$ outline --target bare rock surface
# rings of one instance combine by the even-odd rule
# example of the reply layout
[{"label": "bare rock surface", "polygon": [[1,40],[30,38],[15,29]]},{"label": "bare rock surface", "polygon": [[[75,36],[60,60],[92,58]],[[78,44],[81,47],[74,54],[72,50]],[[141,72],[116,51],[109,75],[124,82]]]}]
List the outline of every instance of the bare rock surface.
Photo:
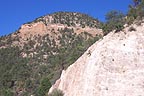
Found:
[{"label": "bare rock surface", "polygon": [[[63,91],[65,95],[63,96],[144,96],[144,24],[140,25],[141,26],[133,25],[127,27],[122,31],[117,33],[112,32],[110,33],[101,40],[100,40],[91,46],[75,63],[68,67],[68,69],[62,72],[60,79],[56,81],[56,82],[51,88],[49,92],[50,93],[53,89],[57,88]],[[129,28],[132,26],[137,30],[135,31],[129,31]]]}]

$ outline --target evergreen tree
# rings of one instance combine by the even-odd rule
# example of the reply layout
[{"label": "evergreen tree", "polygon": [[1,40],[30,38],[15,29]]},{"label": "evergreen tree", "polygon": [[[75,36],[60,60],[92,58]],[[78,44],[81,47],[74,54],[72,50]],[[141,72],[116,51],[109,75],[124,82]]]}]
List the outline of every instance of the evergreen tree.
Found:
[{"label": "evergreen tree", "polygon": [[106,17],[106,23],[102,26],[103,32],[104,30],[104,35],[106,35],[111,31],[115,29],[116,31],[117,32],[123,29],[123,26],[125,22],[124,18],[125,16],[122,12],[114,10],[112,11],[111,11],[107,13],[105,19]]}]

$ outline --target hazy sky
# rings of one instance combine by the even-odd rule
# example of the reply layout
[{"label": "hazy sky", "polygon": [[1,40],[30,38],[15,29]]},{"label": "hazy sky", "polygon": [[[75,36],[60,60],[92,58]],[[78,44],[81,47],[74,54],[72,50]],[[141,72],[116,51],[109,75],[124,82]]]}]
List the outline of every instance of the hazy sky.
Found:
[{"label": "hazy sky", "polygon": [[79,12],[89,14],[89,15],[99,19],[99,20],[104,21],[105,15],[108,11],[113,10],[119,10],[124,12],[125,13],[126,13],[128,9],[128,5],[132,3],[132,0],[1,0],[0,5],[0,36],[8,34],[13,32],[16,30],[24,23],[34,20],[34,19],[47,14],[55,12],[62,11]]}]

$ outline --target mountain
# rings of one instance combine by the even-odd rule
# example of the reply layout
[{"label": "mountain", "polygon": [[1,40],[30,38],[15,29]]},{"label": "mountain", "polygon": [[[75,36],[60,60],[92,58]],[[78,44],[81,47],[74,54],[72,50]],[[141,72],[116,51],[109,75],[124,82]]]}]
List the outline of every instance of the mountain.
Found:
[{"label": "mountain", "polygon": [[144,24],[143,22],[139,22],[133,24],[129,26],[125,25],[125,27],[122,31],[118,32],[115,33],[114,31],[109,33],[108,35],[103,37],[102,39],[97,42],[96,42],[90,47],[87,50],[76,62],[71,65],[65,70],[64,69],[59,80],[57,80],[55,84],[51,87],[49,93],[51,93],[54,89],[58,89],[62,91],[64,94],[64,96],[143,96],[144,94],[144,81],[143,83],[144,77],[144,27],[143,29]]},{"label": "mountain", "polygon": [[[85,32],[91,34],[89,35],[95,36],[97,34],[101,34],[102,36],[102,30],[99,29],[100,24],[102,23],[98,21],[98,20],[91,17],[85,14],[74,12],[57,12],[55,13],[40,17],[31,22],[29,22],[25,24],[22,25],[16,32],[11,34],[7,36],[4,37],[7,37],[2,39],[2,38],[0,46],[15,45],[20,45],[26,42],[30,39],[34,39],[40,36],[43,36],[50,35],[51,39],[59,39],[60,31],[65,30],[63,31],[67,31],[67,29],[70,29],[76,33],[76,34],[85,33]],[[16,44],[19,43],[21,44]],[[17,42],[18,41],[20,42]]]},{"label": "mountain", "polygon": [[76,60],[85,52],[88,47],[101,38],[102,38],[103,34],[102,30],[99,28],[101,23],[97,20],[85,14],[74,12],[57,12],[55,13],[46,15],[38,18],[31,22],[26,23],[21,26],[17,31],[9,35],[0,37],[0,96],[7,96],[7,94],[12,94],[9,96],[28,96],[32,95],[37,96],[44,96],[47,92],[51,85],[55,83],[56,80],[60,77],[62,70],[64,70]]}]

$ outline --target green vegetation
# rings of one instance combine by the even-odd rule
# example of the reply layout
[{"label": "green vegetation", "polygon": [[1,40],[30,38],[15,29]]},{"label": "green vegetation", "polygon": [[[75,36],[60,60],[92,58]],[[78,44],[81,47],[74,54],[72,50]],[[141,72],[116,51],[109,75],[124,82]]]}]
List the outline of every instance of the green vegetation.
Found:
[{"label": "green vegetation", "polygon": [[[100,26],[103,30],[104,31],[104,35],[106,35],[110,32],[114,30],[116,31],[114,32],[118,32],[120,31],[124,28],[123,25],[126,24],[130,25],[131,24],[136,20],[139,20],[138,22],[140,23],[140,19],[141,20],[143,19],[144,15],[144,0],[133,0],[133,4],[131,4],[130,3],[128,12],[125,16],[122,12],[115,10],[111,11],[107,13],[105,19],[106,17],[106,22],[101,24],[101,26]],[[130,30],[132,31],[133,29],[131,28]]]},{"label": "green vegetation", "polygon": [[20,52],[21,52],[18,47],[10,47],[8,48],[0,49],[0,90],[2,90],[4,91],[0,94],[3,96],[13,96],[9,94],[13,94],[11,87],[12,89],[14,86],[18,88],[19,89],[21,89],[23,86],[23,81],[24,83],[26,79],[30,77],[31,70],[30,70],[31,68],[27,65],[28,61],[28,59],[27,58],[23,58],[20,56]]},{"label": "green vegetation", "polygon": [[106,24],[105,22],[102,26],[103,32],[104,30],[104,35],[106,35],[113,30],[115,30],[115,32],[117,32],[121,31],[124,27],[123,26],[125,23],[125,17],[124,19],[125,16],[122,12],[118,11],[113,11],[115,10],[108,12],[106,15]]},{"label": "green vegetation", "polygon": [[141,20],[144,16],[144,0],[133,0],[133,4],[129,5],[129,10],[127,16],[127,22],[128,24],[132,24],[134,21],[134,20],[138,19],[136,20]]},{"label": "green vegetation", "polygon": [[[16,47],[12,46],[12,43],[19,39],[13,39],[11,35],[8,35],[10,36],[0,38],[0,39],[4,44],[2,45],[7,45],[7,48],[1,48],[0,51],[0,96],[18,96],[16,95],[28,96],[32,95],[39,96],[45,96],[52,84],[54,84],[56,80],[60,77],[62,70],[66,69],[69,65],[73,63],[86,51],[88,47],[101,38],[102,37],[98,35],[94,37],[92,37],[90,33],[89,35],[86,31],[78,35],[75,34],[73,29],[69,28],[65,28],[63,29],[59,29],[59,33],[62,35],[59,35],[57,39],[53,39],[49,34],[47,34],[43,36],[36,36],[32,38],[28,38],[26,43],[24,43],[23,47]],[[56,40],[60,42],[59,47],[56,43]],[[6,43],[10,41],[11,40],[13,40],[9,43]],[[40,45],[36,45],[37,42]],[[53,32],[56,30],[52,30]],[[17,38],[21,38],[19,37],[17,36]],[[26,57],[22,56],[26,55]]]},{"label": "green vegetation", "polygon": [[97,27],[98,28],[100,24],[100,22],[98,20],[91,17],[89,15],[76,12],[56,12],[47,16],[52,16],[53,20],[49,20],[49,19],[46,20],[44,16],[41,17],[33,21],[34,22],[38,22],[42,21],[43,23],[47,25],[47,24],[51,23],[54,24],[52,23],[58,24],[56,23],[63,24],[70,26],[79,26],[83,28],[86,26],[92,27],[95,28]]},{"label": "green vegetation", "polygon": [[0,96],[14,96],[14,94],[11,89],[2,89],[4,90],[0,90]]},{"label": "green vegetation", "polygon": [[36,92],[36,96],[45,96],[47,92],[48,92],[50,87],[51,87],[51,81],[50,83],[49,78],[43,78],[41,81],[37,91]]}]

